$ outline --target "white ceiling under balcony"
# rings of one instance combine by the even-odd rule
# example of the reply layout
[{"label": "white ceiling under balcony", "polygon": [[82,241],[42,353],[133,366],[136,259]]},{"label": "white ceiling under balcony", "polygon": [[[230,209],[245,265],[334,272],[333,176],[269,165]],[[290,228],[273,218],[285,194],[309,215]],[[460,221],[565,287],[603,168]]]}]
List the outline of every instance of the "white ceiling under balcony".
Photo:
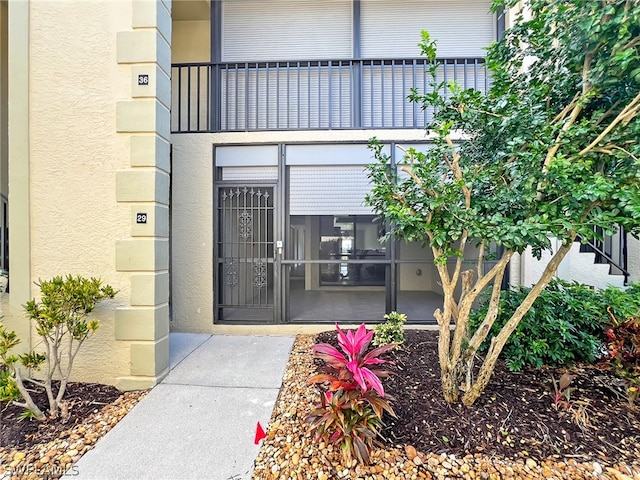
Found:
[{"label": "white ceiling under balcony", "polygon": [[211,0],[172,0],[172,17],[173,21],[183,21],[206,20],[210,20],[210,8]]}]

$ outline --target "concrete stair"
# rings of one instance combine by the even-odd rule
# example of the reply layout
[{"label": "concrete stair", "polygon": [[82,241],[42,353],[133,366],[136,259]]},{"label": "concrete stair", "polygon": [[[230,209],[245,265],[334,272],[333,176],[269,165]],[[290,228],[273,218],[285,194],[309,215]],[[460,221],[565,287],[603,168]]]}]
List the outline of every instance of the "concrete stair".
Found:
[{"label": "concrete stair", "polygon": [[623,288],[625,280],[624,275],[612,273],[613,267],[607,263],[596,263],[596,254],[592,252],[581,252],[581,246],[580,242],[574,242],[570,251],[561,264],[558,270],[558,277],[570,281],[575,281],[586,284],[598,289],[603,289],[612,286]]}]

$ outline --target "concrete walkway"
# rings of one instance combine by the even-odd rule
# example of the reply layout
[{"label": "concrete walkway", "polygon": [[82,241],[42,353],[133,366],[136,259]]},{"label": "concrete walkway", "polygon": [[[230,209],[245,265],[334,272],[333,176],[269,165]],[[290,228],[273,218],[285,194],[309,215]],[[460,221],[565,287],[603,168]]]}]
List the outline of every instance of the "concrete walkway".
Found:
[{"label": "concrete walkway", "polygon": [[247,336],[184,334],[170,335],[171,371],[161,384],[157,386],[87,453],[83,456],[69,473],[69,478],[85,480],[136,480],[143,479],[164,480],[242,480],[250,478],[259,447],[253,444],[258,420],[266,431],[281,383],[294,336]]}]

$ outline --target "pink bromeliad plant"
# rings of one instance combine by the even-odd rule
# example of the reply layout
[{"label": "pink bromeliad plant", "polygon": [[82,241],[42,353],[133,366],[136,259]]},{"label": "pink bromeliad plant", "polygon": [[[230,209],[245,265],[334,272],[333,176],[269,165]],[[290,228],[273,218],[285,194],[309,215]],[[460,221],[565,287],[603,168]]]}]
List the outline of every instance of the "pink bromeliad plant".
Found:
[{"label": "pink bromeliad plant", "polygon": [[384,410],[395,417],[389,402],[392,398],[385,394],[381,379],[389,375],[390,371],[378,369],[379,365],[393,363],[379,357],[394,349],[395,344],[382,345],[367,352],[374,334],[362,324],[355,332],[349,331],[345,332],[336,324],[339,346],[342,352],[333,346],[325,343],[313,345],[314,356],[325,362],[318,373],[309,378],[308,384],[328,384],[328,391],[321,392],[320,401],[307,418],[318,439],[340,445],[345,460],[350,460],[354,456],[362,463],[368,463],[371,449],[379,434]]}]

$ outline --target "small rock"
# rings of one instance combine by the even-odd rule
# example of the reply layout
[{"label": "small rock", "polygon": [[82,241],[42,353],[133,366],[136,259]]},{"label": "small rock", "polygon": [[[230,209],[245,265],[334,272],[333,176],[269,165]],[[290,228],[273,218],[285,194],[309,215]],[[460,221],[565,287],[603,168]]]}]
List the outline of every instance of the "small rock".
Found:
[{"label": "small rock", "polygon": [[634,480],[629,476],[613,468],[608,467],[606,468],[608,475],[617,480]]},{"label": "small rock", "polygon": [[298,465],[300,460],[300,456],[298,453],[294,453],[294,454],[291,459],[291,463],[294,465]]},{"label": "small rock", "polygon": [[603,472],[602,466],[597,462],[593,462],[592,466],[594,475],[598,476],[602,474]]},{"label": "small rock", "polygon": [[417,456],[417,453],[416,448],[410,445],[406,445],[408,446],[405,446],[405,451],[406,455],[409,460],[413,461],[416,456]]},{"label": "small rock", "polygon": [[26,454],[23,452],[16,452],[13,457],[13,461],[18,462],[25,458]]}]

